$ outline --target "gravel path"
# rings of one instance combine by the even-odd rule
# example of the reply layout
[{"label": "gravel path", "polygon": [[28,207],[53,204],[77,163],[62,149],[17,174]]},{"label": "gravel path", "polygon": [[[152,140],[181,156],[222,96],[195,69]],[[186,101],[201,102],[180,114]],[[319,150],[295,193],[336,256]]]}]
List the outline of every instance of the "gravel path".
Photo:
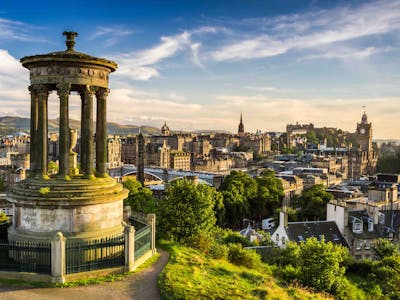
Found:
[{"label": "gravel path", "polygon": [[167,252],[160,250],[160,257],[157,262],[148,268],[143,270],[139,273],[128,276],[121,281],[112,282],[108,282],[86,286],[67,288],[39,288],[23,287],[7,286],[0,284],[0,299],[15,300],[23,300],[27,299],[32,300],[38,299],[42,300],[65,299],[71,300],[80,299],[89,300],[93,299],[98,300],[109,300],[113,299],[118,300],[122,299],[153,300],[161,299],[157,283],[158,276],[168,261],[169,256]]}]

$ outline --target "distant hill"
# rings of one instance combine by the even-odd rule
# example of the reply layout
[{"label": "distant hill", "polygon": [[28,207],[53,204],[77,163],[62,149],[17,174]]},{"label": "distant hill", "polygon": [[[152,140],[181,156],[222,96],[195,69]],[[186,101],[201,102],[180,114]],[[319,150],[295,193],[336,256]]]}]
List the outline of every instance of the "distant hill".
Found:
[{"label": "distant hill", "polygon": [[[5,116],[0,118],[0,135],[12,134],[18,131],[30,132],[30,119],[11,116]],[[109,122],[111,123],[107,123],[107,130],[108,134],[118,134],[122,135],[131,134],[137,134],[139,131],[139,126],[131,125],[121,125],[117,123]],[[141,130],[143,134],[150,135],[160,134],[160,129],[155,127],[147,126],[142,126]],[[57,132],[59,124],[59,119],[52,119],[48,121],[48,132]],[[80,128],[80,121],[72,119],[70,119],[70,128]]]}]

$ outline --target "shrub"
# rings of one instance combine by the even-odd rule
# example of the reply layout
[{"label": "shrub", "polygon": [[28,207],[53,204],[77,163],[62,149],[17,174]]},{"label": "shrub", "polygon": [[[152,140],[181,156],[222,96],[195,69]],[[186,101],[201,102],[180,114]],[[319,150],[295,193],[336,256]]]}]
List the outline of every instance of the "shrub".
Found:
[{"label": "shrub", "polygon": [[217,259],[227,259],[228,257],[229,249],[227,245],[216,243],[218,242],[214,241],[211,246],[209,254],[212,258]]},{"label": "shrub", "polygon": [[256,268],[256,267],[261,265],[261,260],[260,256],[255,252],[256,251],[243,249],[243,246],[240,244],[229,244],[228,247],[229,247],[228,258],[229,262],[239,266],[244,266],[250,268]]},{"label": "shrub", "polygon": [[213,243],[215,243],[214,239],[211,236],[204,233],[198,233],[190,239],[190,240],[192,247],[196,249],[205,254],[207,254],[209,253]]}]

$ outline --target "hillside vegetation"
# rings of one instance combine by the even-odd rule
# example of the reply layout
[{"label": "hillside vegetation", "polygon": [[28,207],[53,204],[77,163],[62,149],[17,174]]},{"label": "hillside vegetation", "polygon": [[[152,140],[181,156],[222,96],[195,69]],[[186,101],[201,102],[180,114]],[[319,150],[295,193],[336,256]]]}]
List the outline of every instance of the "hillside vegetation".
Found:
[{"label": "hillside vegetation", "polygon": [[164,244],[170,253],[170,260],[160,276],[159,283],[161,294],[164,299],[334,299],[324,294],[315,294],[305,289],[284,284],[280,282],[273,277],[271,267],[263,263],[256,268],[251,269],[246,267],[234,265],[223,259],[214,259],[207,257],[200,252],[191,248],[175,245],[177,244]]}]

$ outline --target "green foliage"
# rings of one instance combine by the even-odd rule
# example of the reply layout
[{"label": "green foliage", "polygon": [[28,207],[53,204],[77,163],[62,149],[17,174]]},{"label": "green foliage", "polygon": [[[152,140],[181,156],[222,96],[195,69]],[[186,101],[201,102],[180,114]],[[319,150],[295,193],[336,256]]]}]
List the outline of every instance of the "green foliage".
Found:
[{"label": "green foliage", "polygon": [[219,214],[218,221],[218,225],[223,226],[227,226],[231,228],[241,228],[243,218],[249,218],[260,221],[265,217],[271,215],[275,209],[281,205],[284,194],[282,184],[274,175],[273,170],[266,170],[261,175],[255,179],[249,175],[239,171],[233,171],[227,176],[222,184],[220,189],[222,193],[225,210],[223,214]]},{"label": "green foliage", "polygon": [[308,220],[326,219],[326,206],[329,201],[333,199],[333,195],[326,192],[323,185],[314,185],[302,191],[302,193],[299,199],[300,206],[301,208],[300,215],[303,220],[307,219]]},{"label": "green foliage", "polygon": [[386,239],[380,239],[373,243],[372,248],[376,257],[380,259],[398,254],[399,254],[399,245],[395,244],[393,244],[390,240]]},{"label": "green foliage", "polygon": [[257,186],[255,180],[251,176],[240,171],[232,171],[230,175],[227,176],[222,184],[220,189],[222,193],[225,209],[224,217],[218,221],[218,225],[227,225],[228,227],[239,228],[242,223],[242,219],[249,216],[249,201],[257,196]]},{"label": "green foliage", "polygon": [[372,266],[372,273],[369,274],[368,277],[371,282],[379,283],[383,293],[391,299],[400,299],[400,255],[394,255],[385,257],[379,261],[374,262]]},{"label": "green foliage", "polygon": [[9,217],[3,212],[0,212],[0,224],[6,222],[10,221],[9,220]]},{"label": "green foliage", "polygon": [[250,217],[255,220],[259,220],[261,221],[264,217],[272,215],[274,210],[281,206],[284,195],[282,184],[280,180],[276,178],[273,170],[267,169],[261,173],[260,177],[256,177],[257,191],[257,197],[250,199]]},{"label": "green foliage", "polygon": [[257,267],[261,265],[261,257],[253,250],[247,250],[242,248],[244,247],[240,244],[229,244],[228,247],[229,247],[228,258],[229,262],[239,266],[244,266],[251,269]]},{"label": "green foliage", "polygon": [[400,173],[400,151],[393,155],[391,154],[381,155],[378,157],[377,166],[377,170],[378,172],[387,173]]},{"label": "green foliage", "polygon": [[166,196],[161,202],[159,208],[159,232],[163,237],[177,241],[185,244],[190,243],[191,239],[201,233],[210,232],[216,222],[215,212],[214,210],[218,195],[214,188],[203,184],[196,184],[189,180],[185,179],[181,179],[173,182],[166,190]]},{"label": "green foliage", "polygon": [[49,193],[50,191],[50,187],[42,187],[39,189],[39,192],[41,195],[45,195]]},{"label": "green foliage", "polygon": [[129,205],[133,211],[140,212],[145,214],[152,213],[157,213],[157,204],[156,199],[152,196],[152,192],[150,189],[143,187],[141,183],[135,179],[128,179],[123,183],[124,187],[129,190],[128,198],[124,200],[124,205]]},{"label": "green foliage", "polygon": [[300,244],[289,242],[286,248],[282,249],[280,254],[276,261],[280,267],[277,268],[276,274],[283,279],[291,282],[295,281],[319,291],[329,292],[335,295],[340,291],[339,287],[345,284],[344,279],[345,268],[344,265],[349,256],[348,250],[341,246],[336,245],[330,242],[319,241],[315,238],[311,238]]},{"label": "green foliage", "polygon": [[162,299],[185,299],[189,300],[200,299],[224,299],[228,300],[245,299],[327,299],[323,296],[318,294],[313,294],[306,290],[295,287],[280,285],[271,275],[271,268],[267,265],[260,263],[257,269],[251,269],[234,265],[224,260],[218,259],[219,260],[212,259],[193,249],[169,244],[170,258],[168,263],[159,277],[159,285]]}]

